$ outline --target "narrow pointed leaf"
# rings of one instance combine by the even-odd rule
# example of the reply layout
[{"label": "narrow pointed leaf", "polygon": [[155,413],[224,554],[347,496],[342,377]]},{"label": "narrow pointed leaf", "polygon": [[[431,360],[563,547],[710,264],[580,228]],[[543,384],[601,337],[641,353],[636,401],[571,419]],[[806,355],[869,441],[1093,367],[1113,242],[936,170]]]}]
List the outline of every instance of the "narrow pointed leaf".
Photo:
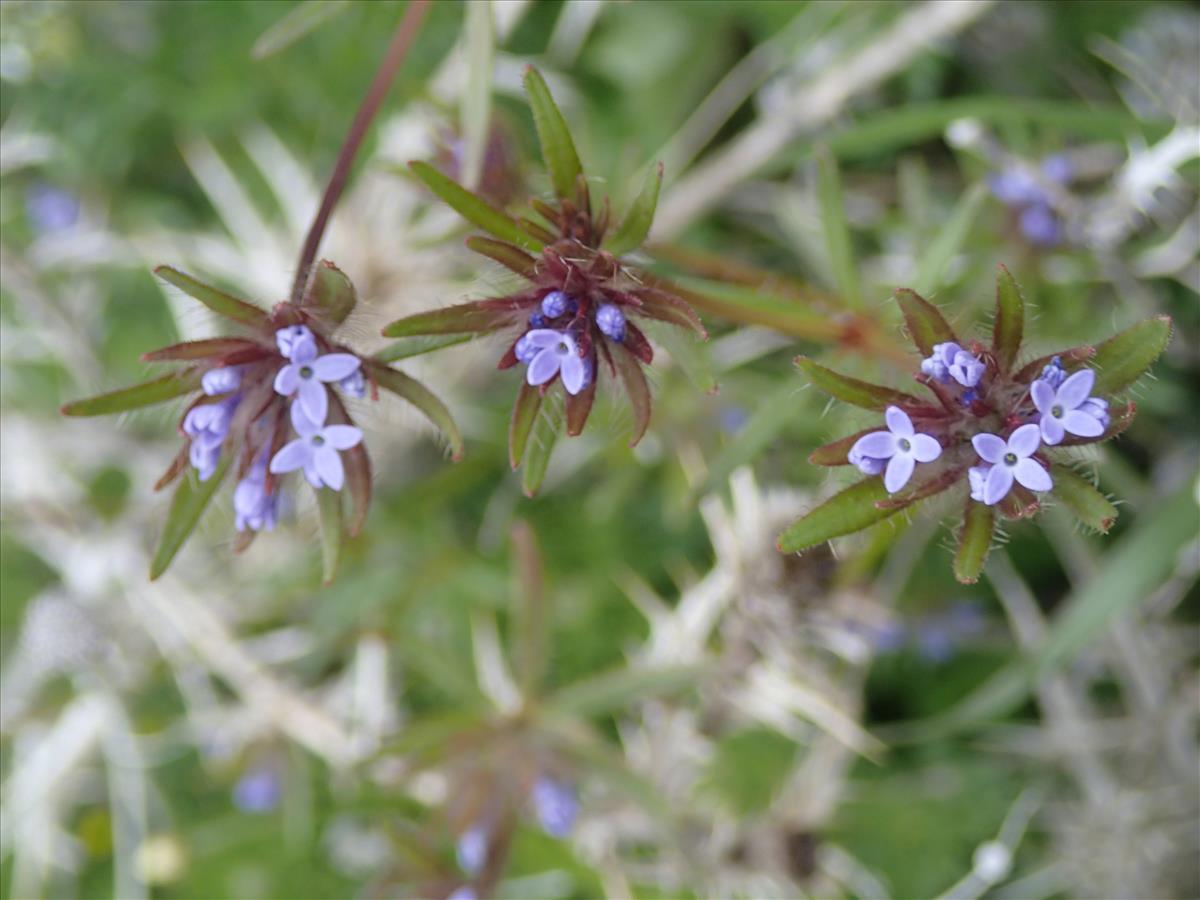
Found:
[{"label": "narrow pointed leaf", "polygon": [[150,580],[155,580],[165,572],[184,543],[194,530],[202,514],[221,484],[231,465],[231,454],[227,452],[222,455],[213,474],[205,481],[200,481],[195,470],[189,470],[177,488],[173,496],[165,524],[152,560],[149,574]]},{"label": "narrow pointed leaf", "polygon": [[224,356],[233,353],[262,349],[256,342],[240,338],[214,338],[180,343],[142,354],[141,360],[147,362],[161,362],[206,359]]},{"label": "narrow pointed leaf", "polygon": [[263,309],[200,281],[187,274],[169,266],[159,266],[154,271],[159,277],[182,290],[217,314],[252,327],[265,327],[269,319],[268,313]]},{"label": "narrow pointed leaf", "polygon": [[835,537],[854,533],[898,513],[899,509],[879,509],[875,504],[889,497],[880,476],[865,479],[843,490],[809,512],[782,532],[777,541],[777,548],[784,553],[796,552],[825,542]]},{"label": "narrow pointed leaf", "polygon": [[616,256],[620,256],[638,249],[645,240],[653,221],[663,175],[663,166],[660,162],[648,173],[642,188],[632,204],[621,224],[604,242],[604,247]]},{"label": "narrow pointed leaf", "polygon": [[1134,325],[1098,345],[1090,364],[1097,371],[1093,394],[1097,396],[1110,396],[1129,386],[1145,373],[1165,349],[1170,339],[1173,327],[1172,320],[1167,316],[1159,316]]},{"label": "narrow pointed leaf", "polygon": [[913,479],[900,491],[883,500],[878,501],[876,505],[881,509],[900,509],[918,501],[923,500],[947,490],[961,480],[965,472],[965,467],[946,469],[936,476],[921,480]]},{"label": "narrow pointed leaf", "polygon": [[853,253],[849,228],[846,218],[844,201],[837,161],[826,145],[821,145],[816,151],[818,171],[817,192],[826,244],[836,287],[845,304],[853,308],[860,308],[862,304],[861,289]]},{"label": "narrow pointed leaf", "polygon": [[1017,283],[1006,267],[1000,265],[997,270],[996,283],[996,299],[995,320],[993,326],[993,352],[1002,371],[1007,374],[1011,369],[1017,357],[1023,340],[1024,312],[1024,301]]},{"label": "narrow pointed leaf", "polygon": [[467,70],[464,89],[460,98],[459,118],[462,147],[460,178],[469,189],[477,189],[481,182],[490,134],[495,40],[492,5],[489,1],[484,3],[468,4],[464,12],[464,32]]},{"label": "narrow pointed leaf", "polygon": [[913,287],[917,291],[928,293],[936,291],[946,283],[946,274],[951,261],[960,253],[980,212],[983,208],[988,195],[986,185],[976,184],[963,194],[940,228],[933,237],[919,260]]},{"label": "narrow pointed leaf", "polygon": [[548,469],[549,462],[562,424],[560,416],[551,408],[547,408],[535,420],[524,454],[522,465],[522,488],[527,497],[533,498],[540,489]]},{"label": "narrow pointed leaf", "polygon": [[978,580],[992,545],[995,526],[995,508],[968,499],[964,515],[964,523],[959,536],[959,543],[954,562],[955,577],[960,583],[973,584]]},{"label": "narrow pointed leaf", "polygon": [[468,190],[433,167],[424,162],[414,161],[409,163],[410,169],[430,190],[468,221],[500,239],[539,253],[544,245],[519,227],[515,221],[502,211],[494,207],[483,198]]},{"label": "narrow pointed leaf", "polygon": [[187,369],[165,375],[153,380],[93,397],[65,404],[60,410],[63,415],[77,417],[104,415],[132,410],[167,401],[196,390],[200,387],[201,373],[198,369]]},{"label": "narrow pointed leaf", "polygon": [[1082,345],[1037,358],[1023,366],[1014,379],[1025,384],[1039,377],[1044,367],[1057,357],[1065,370],[1069,372],[1076,370],[1085,362],[1095,357],[1095,348],[1087,345]]},{"label": "narrow pointed leaf", "polygon": [[541,391],[522,380],[521,387],[514,403],[509,430],[509,457],[511,467],[515,470],[519,466],[524,455],[528,440],[542,403]]},{"label": "narrow pointed leaf", "polygon": [[403,338],[374,354],[374,358],[383,362],[392,362],[421,355],[448,347],[468,342],[474,338],[474,333],[449,335],[420,335]]},{"label": "narrow pointed leaf", "polygon": [[284,49],[313,31],[330,18],[350,7],[350,0],[305,0],[287,11],[283,16],[260,35],[251,48],[251,57],[256,60],[261,60]]},{"label": "narrow pointed leaf", "polygon": [[153,489],[156,493],[169,485],[187,469],[190,464],[189,454],[190,444],[185,442],[166,470],[154,484]]},{"label": "narrow pointed leaf", "polygon": [[858,440],[867,435],[884,429],[882,427],[867,429],[829,443],[819,447],[810,454],[809,459],[810,464],[824,466],[840,466],[849,464],[848,453]]},{"label": "narrow pointed leaf", "polygon": [[545,674],[549,643],[551,615],[542,574],[542,561],[535,533],[527,522],[517,521],[511,529],[511,548],[512,567],[517,576],[514,580],[517,644],[517,665],[522,696],[527,700],[535,698],[540,694]]},{"label": "narrow pointed leaf", "polygon": [[578,155],[565,120],[555,102],[541,74],[533,66],[527,66],[524,73],[524,83],[544,159],[550,174],[555,194],[560,198],[569,198],[576,187],[576,179],[583,173]]},{"label": "narrow pointed leaf", "polygon": [[[513,319],[511,311],[497,308],[480,301],[475,301],[420,313],[394,321],[384,328],[382,334],[386,337],[402,337],[440,335],[472,335],[487,332],[509,323]],[[386,349],[377,358],[385,360]]]},{"label": "narrow pointed leaf", "polygon": [[647,331],[669,354],[695,388],[705,393],[714,394],[719,390],[714,369],[706,345],[676,328],[655,325],[647,327]]},{"label": "narrow pointed leaf", "polygon": [[647,287],[632,292],[643,304],[636,310],[635,314],[643,317],[656,319],[690,329],[704,340],[708,340],[708,333],[697,313],[686,301],[664,289]]},{"label": "narrow pointed leaf", "polygon": [[321,319],[335,326],[344,322],[355,308],[357,300],[356,291],[349,277],[328,260],[321,260],[314,269],[306,292],[301,303],[302,307]]},{"label": "narrow pointed leaf", "polygon": [[508,243],[478,236],[471,236],[464,242],[472,250],[494,260],[522,277],[533,280],[536,274],[536,260],[518,247]]},{"label": "narrow pointed leaf", "polygon": [[1086,526],[1102,533],[1107,533],[1118,516],[1118,510],[1090,481],[1068,466],[1054,465],[1052,469],[1053,488],[1052,493]]},{"label": "narrow pointed leaf", "polygon": [[578,436],[585,426],[593,404],[596,391],[597,379],[593,377],[590,384],[583,391],[576,395],[567,395],[566,402],[566,423],[568,436]]},{"label": "narrow pointed leaf", "polygon": [[463,439],[453,418],[441,400],[421,383],[400,371],[369,360],[367,364],[371,375],[379,385],[403,398],[416,407],[441,431],[449,443],[452,451],[452,459],[458,461],[464,453]]},{"label": "narrow pointed leaf", "polygon": [[903,313],[909,334],[923,356],[929,356],[935,344],[947,342],[959,342],[957,337],[938,309],[914,291],[902,288],[895,295]]},{"label": "narrow pointed leaf", "polygon": [[853,405],[872,410],[882,411],[891,405],[906,407],[920,406],[924,404],[918,398],[909,394],[842,375],[801,356],[794,360],[795,364],[808,377],[811,382],[834,398]]},{"label": "narrow pointed leaf", "polygon": [[327,488],[321,488],[314,491],[316,496],[321,530],[323,577],[323,583],[327,585],[332,582],[336,574],[342,543],[342,504],[340,492]]},{"label": "narrow pointed leaf", "polygon": [[634,447],[640,441],[648,426],[651,414],[651,401],[650,392],[640,362],[622,345],[617,345],[613,350],[612,359],[629,397],[634,417],[634,426],[629,446]]}]

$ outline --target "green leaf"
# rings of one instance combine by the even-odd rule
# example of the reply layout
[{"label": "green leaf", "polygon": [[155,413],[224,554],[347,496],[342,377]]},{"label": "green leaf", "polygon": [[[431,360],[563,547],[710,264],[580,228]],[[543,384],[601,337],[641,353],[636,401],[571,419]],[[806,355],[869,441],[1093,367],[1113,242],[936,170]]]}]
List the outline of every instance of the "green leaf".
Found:
[{"label": "green leaf", "polygon": [[332,325],[341,325],[356,307],[356,291],[350,279],[332,263],[326,260],[321,260],[314,269],[306,293],[301,302],[302,307]]},{"label": "green leaf", "polygon": [[826,245],[837,289],[846,304],[852,308],[862,308],[862,294],[853,252],[849,227],[846,219],[843,194],[837,162],[827,145],[820,145],[815,152],[818,167],[817,190]]},{"label": "green leaf", "polygon": [[542,403],[542,396],[539,389],[522,380],[521,387],[514,402],[509,431],[509,457],[511,468],[517,469],[524,455],[527,442]]},{"label": "green leaf", "polygon": [[809,462],[814,465],[825,466],[840,466],[849,464],[848,454],[852,447],[859,439],[881,429],[875,428],[861,431],[820,446],[809,455]]},{"label": "green leaf", "polygon": [[265,328],[269,322],[269,315],[265,310],[202,282],[170,266],[158,266],[154,271],[159,277],[182,290],[217,314],[252,327]]},{"label": "green leaf", "polygon": [[104,415],[131,410],[163,402],[199,389],[202,373],[197,369],[190,368],[168,374],[147,382],[93,397],[65,404],[60,411],[63,415],[77,417]]},{"label": "green leaf", "polygon": [[1002,372],[1009,373],[1019,353],[1023,338],[1024,314],[1024,301],[1018,285],[1006,267],[1000,264],[997,268],[996,285],[996,301],[995,320],[993,324],[993,351]]},{"label": "green leaf", "polygon": [[141,360],[145,362],[172,362],[186,360],[208,359],[212,357],[221,357],[241,351],[254,351],[260,347],[255,342],[242,338],[214,338],[179,343],[142,354]]},{"label": "green leaf", "polygon": [[577,681],[563,688],[546,698],[544,706],[550,711],[565,716],[594,716],[622,711],[635,701],[657,696],[679,693],[694,687],[705,670],[701,666],[677,666],[654,669],[641,669],[622,666]]},{"label": "green leaf", "polygon": [[792,553],[826,542],[832,538],[857,532],[898,512],[900,508],[880,509],[875,503],[889,499],[881,477],[875,476],[859,482],[845,489],[806,514],[782,532],[777,541],[777,548],[783,553]]},{"label": "green leaf", "polygon": [[513,588],[517,642],[516,660],[522,696],[528,701],[537,697],[541,692],[545,675],[551,623],[551,610],[542,574],[543,566],[536,536],[531,526],[526,521],[517,521],[511,529],[512,567],[515,575]]},{"label": "green leaf", "polygon": [[1068,466],[1056,465],[1052,466],[1053,494],[1083,523],[1092,529],[1107,534],[1118,515],[1116,507],[1087,479]]},{"label": "green leaf", "polygon": [[905,406],[923,405],[919,398],[909,394],[848,377],[820,365],[802,355],[794,360],[795,365],[808,377],[811,382],[834,398],[853,405],[872,410],[883,411],[890,405]]},{"label": "green leaf", "polygon": [[550,173],[552,186],[558,198],[570,198],[576,186],[576,180],[582,173],[582,167],[567,125],[548,88],[540,73],[533,66],[526,66],[524,74],[524,83],[534,120],[544,160]]},{"label": "green leaf", "polygon": [[232,452],[224,452],[213,474],[205,481],[200,481],[196,471],[190,468],[183,478],[173,496],[165,524],[152,560],[149,574],[150,580],[155,580],[165,572],[184,543],[194,530],[203,512],[219,487],[231,465]]},{"label": "green leaf", "polygon": [[464,29],[466,60],[466,83],[460,99],[459,121],[463,147],[461,173],[463,183],[472,189],[478,187],[481,180],[488,143],[491,120],[491,96],[494,50],[494,33],[491,2],[468,3],[464,11]]},{"label": "green leaf", "polygon": [[930,293],[946,285],[945,275],[951,261],[962,249],[987,197],[987,187],[977,183],[964,194],[935,236],[919,261],[913,290],[923,293]]},{"label": "green leaf", "polygon": [[668,285],[652,277],[646,277],[647,282],[680,297],[697,310],[740,324],[761,325],[783,333],[810,340],[835,341],[843,334],[843,326],[827,313],[796,298],[775,296],[760,287],[694,279],[676,279]]},{"label": "green leaf", "polygon": [[452,451],[452,459],[456,461],[462,458],[464,447],[462,436],[453,418],[441,400],[421,383],[400,371],[379,363],[368,360],[366,364],[371,377],[381,386],[403,398],[416,407],[441,431],[449,443]]},{"label": "green leaf", "polygon": [[995,508],[968,499],[964,515],[964,522],[959,537],[959,544],[954,563],[955,578],[962,584],[974,584],[978,579],[992,545],[995,523]]},{"label": "green leaf", "polygon": [[550,404],[544,404],[544,410],[534,421],[530,437],[523,454],[522,477],[522,486],[524,494],[532,499],[539,491],[546,474],[555,443],[562,426],[561,418]]},{"label": "green leaf", "polygon": [[490,331],[512,321],[512,310],[499,308],[484,301],[475,301],[416,314],[392,322],[383,329],[382,334],[391,338],[437,335],[473,335]]},{"label": "green leaf", "polygon": [[331,18],[349,7],[349,0],[305,0],[289,10],[274,24],[264,31],[251,48],[251,58],[260,60],[272,55],[289,46],[306,35]]},{"label": "green leaf", "polygon": [[468,342],[476,337],[474,333],[466,334],[440,335],[416,335],[400,339],[374,354],[373,358],[382,362],[393,362],[413,357]]},{"label": "green leaf", "polygon": [[642,188],[617,230],[604,240],[604,247],[616,256],[620,256],[638,249],[645,240],[653,221],[663,175],[663,166],[660,162],[648,173]]},{"label": "green leaf", "polygon": [[913,341],[923,356],[930,356],[934,345],[946,342],[960,343],[957,336],[936,307],[912,290],[902,289],[896,292],[895,296],[904,316],[907,329]]},{"label": "green leaf", "polygon": [[492,259],[524,278],[533,281],[536,277],[536,260],[518,247],[508,243],[478,236],[470,236],[465,242],[468,248]]},{"label": "green leaf", "polygon": [[468,221],[498,238],[536,252],[541,252],[542,244],[519,228],[515,221],[481,197],[464,188],[435,168],[422,161],[409,162],[410,169],[430,190]]},{"label": "green leaf", "polygon": [[1127,387],[1144,374],[1165,349],[1171,337],[1173,326],[1171,318],[1167,316],[1159,316],[1136,324],[1098,345],[1090,364],[1097,371],[1093,394],[1097,396],[1110,396]]},{"label": "green leaf", "polygon": [[336,574],[342,543],[342,504],[340,492],[327,488],[314,489],[316,495],[321,531],[321,537],[323,572],[323,584],[331,584]]}]

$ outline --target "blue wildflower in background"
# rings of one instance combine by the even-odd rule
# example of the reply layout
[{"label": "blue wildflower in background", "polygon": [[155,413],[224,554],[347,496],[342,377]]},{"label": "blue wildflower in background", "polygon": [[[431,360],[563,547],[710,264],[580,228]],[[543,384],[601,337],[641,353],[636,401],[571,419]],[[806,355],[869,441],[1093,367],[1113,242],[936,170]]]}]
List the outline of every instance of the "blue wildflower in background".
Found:
[{"label": "blue wildflower in background", "polygon": [[281,780],[274,768],[268,766],[254,767],[242,776],[235,785],[233,791],[233,799],[236,806],[244,812],[259,814],[267,813],[278,807],[282,794]]},{"label": "blue wildflower in background", "polygon": [[570,785],[547,776],[542,776],[533,784],[532,799],[536,815],[541,826],[545,832],[556,838],[565,838],[570,834],[579,810],[578,798]]}]

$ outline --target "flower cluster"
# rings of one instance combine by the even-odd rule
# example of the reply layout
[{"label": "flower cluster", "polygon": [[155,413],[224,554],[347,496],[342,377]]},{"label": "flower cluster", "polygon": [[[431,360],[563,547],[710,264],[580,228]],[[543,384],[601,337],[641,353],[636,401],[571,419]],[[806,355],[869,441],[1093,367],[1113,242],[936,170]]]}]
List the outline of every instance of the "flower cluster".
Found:
[{"label": "flower cluster", "polygon": [[1051,491],[1087,524],[1106,531],[1116,514],[1113,505],[1072,469],[1069,457],[1054,456],[1070,448],[1111,438],[1129,426],[1136,408],[1130,403],[1112,407],[1111,396],[1134,381],[1162,351],[1170,335],[1170,321],[1164,318],[1145,321],[1095,348],[1079,347],[1017,365],[1024,328],[1024,305],[1018,287],[1002,266],[997,277],[997,305],[992,345],[960,341],[937,309],[910,290],[897,293],[909,330],[923,355],[915,380],[927,390],[929,399],[852,379],[801,358],[796,361],[808,376],[835,398],[884,413],[885,430],[874,429],[836,441],[813,452],[812,461],[824,465],[852,465],[868,477],[801,518],[780,537],[780,550],[797,550],[864,527],[962,483],[967,499],[956,570],[965,582],[977,577],[992,539],[996,513],[1012,519],[1033,515],[1040,507],[1039,495]]},{"label": "flower cluster", "polygon": [[[400,338],[431,335],[505,334],[507,347],[498,364],[501,370],[524,365],[524,382],[514,404],[509,457],[515,469],[527,454],[548,452],[552,441],[527,441],[548,391],[561,382],[565,402],[567,435],[580,434],[591,412],[599,372],[605,369],[622,384],[634,411],[634,445],[642,437],[650,418],[650,391],[641,367],[653,362],[653,347],[634,319],[659,320],[707,336],[697,314],[668,284],[632,269],[620,257],[640,246],[652,221],[662,174],[661,166],[654,170],[620,226],[610,230],[608,202],[594,213],[589,188],[564,121],[537,71],[529,68],[524,79],[556,196],[552,203],[532,199],[533,216],[512,218],[425,163],[411,163],[414,174],[465,218],[494,236],[468,238],[468,246],[512,270],[529,284],[510,295],[466,303],[401,319],[384,329],[385,336]],[[525,478],[527,493],[536,492],[541,474]]]},{"label": "flower cluster", "polygon": [[1018,229],[1031,244],[1042,247],[1055,247],[1063,241],[1063,227],[1057,208],[1059,194],[1074,176],[1072,164],[1064,155],[1052,155],[1047,157],[1036,167],[1014,161],[1002,171],[989,176],[988,185],[993,195],[1016,213]]},{"label": "flower cluster", "polygon": [[370,461],[362,445],[363,434],[350,417],[346,399],[377,398],[380,385],[406,398],[446,429],[458,451],[460,440],[444,407],[423,387],[377,358],[363,358],[333,340],[333,333],[355,307],[354,287],[334,265],[324,261],[316,267],[300,303],[279,303],[269,312],[165,266],[157,273],[239,327],[242,334],[176,344],[142,356],[148,362],[183,362],[182,369],[149,382],[64,406],[66,415],[97,415],[130,410],[199,391],[184,411],[179,428],[185,445],[155,488],[162,489],[192,468],[195,479],[183,478],[169,513],[171,521],[152,564],[152,578],[163,573],[229,470],[237,479],[233,495],[238,551],[245,549],[258,531],[274,529],[280,513],[279,477],[300,470],[313,489],[333,491],[333,498],[319,503],[326,537],[326,578],[331,578],[342,533],[339,492],[346,485],[355,511],[347,531],[354,535],[364,523],[371,492]]}]

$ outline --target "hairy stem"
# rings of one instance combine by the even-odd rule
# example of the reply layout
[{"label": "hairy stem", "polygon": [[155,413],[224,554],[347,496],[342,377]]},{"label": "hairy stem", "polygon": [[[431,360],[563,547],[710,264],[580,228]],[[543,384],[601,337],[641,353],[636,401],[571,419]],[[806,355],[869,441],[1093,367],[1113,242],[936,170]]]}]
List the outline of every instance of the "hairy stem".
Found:
[{"label": "hairy stem", "polygon": [[306,236],[297,267],[290,298],[292,304],[298,304],[302,298],[317,251],[333,210],[344,188],[353,161],[390,85],[417,33],[430,4],[430,0],[411,0],[394,33],[393,38],[344,140],[315,218]]}]

